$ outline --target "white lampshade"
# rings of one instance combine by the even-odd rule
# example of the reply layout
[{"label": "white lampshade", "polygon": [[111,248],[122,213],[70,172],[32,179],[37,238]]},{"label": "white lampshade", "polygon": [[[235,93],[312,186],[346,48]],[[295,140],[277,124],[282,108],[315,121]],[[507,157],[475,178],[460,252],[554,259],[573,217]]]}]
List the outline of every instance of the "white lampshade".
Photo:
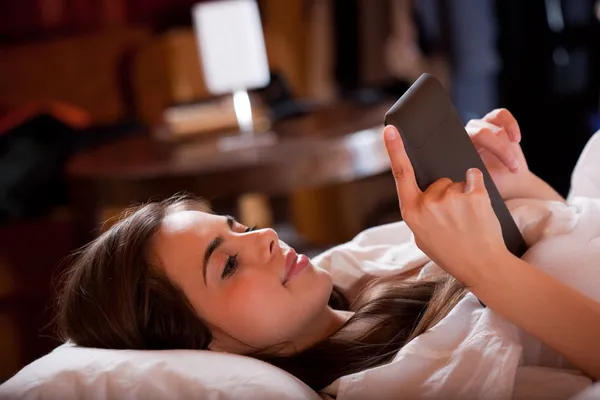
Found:
[{"label": "white lampshade", "polygon": [[262,28],[258,6],[255,0],[227,0],[225,1],[213,1],[198,3],[192,8],[194,25],[206,86],[211,93],[217,95],[258,88],[267,86],[270,80],[270,75]]}]

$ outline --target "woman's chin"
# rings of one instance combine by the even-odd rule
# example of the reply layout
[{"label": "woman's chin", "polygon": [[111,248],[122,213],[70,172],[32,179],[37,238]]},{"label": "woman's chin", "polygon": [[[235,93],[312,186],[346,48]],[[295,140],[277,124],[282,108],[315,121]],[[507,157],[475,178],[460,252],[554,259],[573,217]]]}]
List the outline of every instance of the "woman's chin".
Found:
[{"label": "woman's chin", "polygon": [[286,286],[290,287],[305,288],[312,291],[321,289],[325,290],[329,287],[333,286],[331,277],[328,271],[314,265],[309,261],[307,265],[287,282]]}]

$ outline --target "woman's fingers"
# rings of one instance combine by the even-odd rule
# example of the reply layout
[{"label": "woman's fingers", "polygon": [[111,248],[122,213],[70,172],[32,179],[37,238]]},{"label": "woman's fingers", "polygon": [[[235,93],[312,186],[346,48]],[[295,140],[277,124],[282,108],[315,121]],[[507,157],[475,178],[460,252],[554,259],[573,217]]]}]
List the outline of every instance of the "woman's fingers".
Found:
[{"label": "woman's fingers", "polygon": [[441,199],[448,189],[454,184],[453,181],[448,178],[441,178],[432,183],[424,192],[425,198],[432,199]]},{"label": "woman's fingers", "polygon": [[389,125],[384,128],[384,138],[385,144],[391,164],[393,175],[396,183],[399,201],[402,208],[405,208],[414,204],[418,201],[419,197],[422,193],[418,186],[412,165],[404,147],[403,142],[398,131],[395,127]]},{"label": "woman's fingers", "polygon": [[[397,188],[403,218],[413,233],[418,247],[442,268],[468,286],[474,283],[489,254],[496,254],[503,245],[501,228],[491,206],[484,183],[483,173],[476,169],[469,170],[466,176],[466,182],[453,182],[447,178],[439,179],[422,192],[418,186],[413,168],[398,130],[392,126],[387,126],[384,130],[384,139]],[[488,132],[476,139],[483,142],[483,147],[496,150],[502,157],[503,153],[499,149],[498,135],[492,134],[488,125]],[[505,136],[503,141],[511,145]]]},{"label": "woman's fingers", "polygon": [[511,113],[507,109],[503,108],[499,108],[492,111],[484,116],[482,120],[503,128],[505,129],[511,141],[517,143],[521,142],[521,133],[520,128],[517,121]]},{"label": "woman's fingers", "polygon": [[519,170],[519,164],[516,152],[510,141],[506,140],[502,135],[503,129],[495,125],[485,121],[479,120],[471,120],[465,128],[472,140],[475,146],[489,151],[501,160],[511,171],[515,172]]}]

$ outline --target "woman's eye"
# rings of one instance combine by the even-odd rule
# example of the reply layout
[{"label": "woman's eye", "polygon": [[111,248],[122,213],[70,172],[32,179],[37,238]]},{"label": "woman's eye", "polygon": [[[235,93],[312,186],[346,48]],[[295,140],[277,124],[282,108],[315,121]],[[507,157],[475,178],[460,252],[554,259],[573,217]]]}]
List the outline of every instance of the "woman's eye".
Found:
[{"label": "woman's eye", "polygon": [[226,261],[225,266],[222,273],[222,279],[226,279],[230,277],[236,270],[238,266],[237,259],[238,254],[233,255],[235,256],[229,256]]},{"label": "woman's eye", "polygon": [[245,231],[245,233],[248,233],[254,231],[258,229],[259,228],[255,225],[256,226],[246,228]]}]

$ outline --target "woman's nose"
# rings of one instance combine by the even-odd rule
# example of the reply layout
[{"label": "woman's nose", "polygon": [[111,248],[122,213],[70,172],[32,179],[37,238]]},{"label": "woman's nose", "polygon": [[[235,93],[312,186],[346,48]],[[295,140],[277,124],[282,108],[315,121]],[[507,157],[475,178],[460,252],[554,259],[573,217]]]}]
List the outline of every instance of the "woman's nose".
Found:
[{"label": "woman's nose", "polygon": [[279,248],[279,238],[277,234],[273,229],[269,228],[263,228],[249,233],[250,236],[253,236],[256,241],[255,245],[257,257],[261,259],[261,261],[265,262],[271,259],[277,252]]}]

